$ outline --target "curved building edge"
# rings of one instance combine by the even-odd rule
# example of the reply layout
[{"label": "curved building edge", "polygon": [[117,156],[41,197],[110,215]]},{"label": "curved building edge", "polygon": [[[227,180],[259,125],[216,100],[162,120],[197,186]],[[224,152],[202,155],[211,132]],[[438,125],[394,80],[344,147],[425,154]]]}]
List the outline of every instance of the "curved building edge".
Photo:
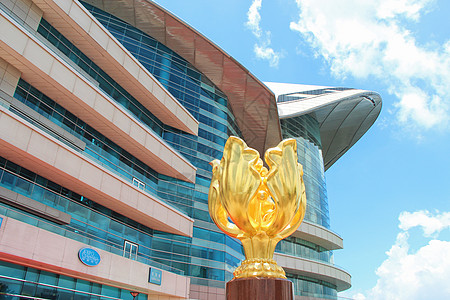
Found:
[{"label": "curved building edge", "polygon": [[311,242],[324,248],[327,250],[332,250],[343,249],[343,239],[336,233],[322,226],[307,221],[303,221],[297,231],[292,234],[293,237],[297,237],[307,241]]},{"label": "curved building edge", "polygon": [[276,145],[281,141],[281,131],[275,97],[271,90],[248,70],[215,44],[199,32],[165,9],[152,1],[140,1],[126,0],[118,2],[95,0],[89,0],[85,2],[112,14],[148,34],[177,53],[210,79],[213,83],[227,95],[238,125],[247,144],[262,153],[267,149]]},{"label": "curved building edge", "polygon": [[351,287],[351,275],[346,271],[332,264],[307,259],[290,255],[279,253],[275,253],[274,258],[281,267],[288,273],[301,275],[330,283],[331,284],[335,285],[338,292],[346,290]]}]

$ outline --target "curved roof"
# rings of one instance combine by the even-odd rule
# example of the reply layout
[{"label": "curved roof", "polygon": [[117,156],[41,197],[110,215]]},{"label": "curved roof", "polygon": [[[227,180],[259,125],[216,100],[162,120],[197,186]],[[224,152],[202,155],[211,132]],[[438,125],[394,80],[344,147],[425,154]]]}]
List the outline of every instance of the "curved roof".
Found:
[{"label": "curved roof", "polygon": [[332,165],[365,134],[375,121],[381,110],[382,104],[380,95],[370,91],[354,89],[326,87],[299,85],[300,84],[266,83],[274,92],[278,100],[278,110],[280,119],[290,118],[307,114],[312,114],[319,123],[322,146],[322,153],[324,161],[325,171]]},{"label": "curved roof", "polygon": [[206,76],[223,92],[227,95],[237,123],[247,144],[262,153],[268,148],[277,145],[281,140],[281,132],[275,98],[273,93],[260,81],[237,61],[200,33],[178,18],[160,6],[151,1],[124,0],[120,1],[86,0],[85,1],[129,23],[148,34],[180,55]]}]

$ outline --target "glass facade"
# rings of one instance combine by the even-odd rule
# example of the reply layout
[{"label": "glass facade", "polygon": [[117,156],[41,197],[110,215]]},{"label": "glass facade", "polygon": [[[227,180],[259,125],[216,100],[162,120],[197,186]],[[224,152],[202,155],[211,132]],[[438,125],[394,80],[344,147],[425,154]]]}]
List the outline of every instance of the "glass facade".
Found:
[{"label": "glass facade", "polygon": [[[87,5],[91,11],[187,109],[200,122],[198,137],[165,125],[159,120],[43,18],[37,31],[43,41],[53,48],[56,53],[77,66],[80,73],[167,142],[198,168],[195,183],[184,182],[158,173],[104,136],[84,121],[47,96],[24,80],[20,79],[14,97],[46,118],[84,142],[86,146],[82,153],[106,168],[164,201],[178,208],[196,220],[192,238],[152,230],[98,204],[5,159],[1,159],[1,186],[70,214],[72,218],[69,225],[59,225],[5,204],[0,209],[3,214],[99,248],[170,271],[192,277],[191,283],[224,288],[224,281],[232,279],[232,272],[243,258],[241,244],[218,231],[212,223],[208,214],[207,199],[211,174],[210,160],[221,158],[223,146],[230,134],[241,136],[226,96],[198,71],[175,53],[149,36],[112,16]],[[131,245],[137,245],[132,256]],[[19,110],[14,112],[25,118]]]},{"label": "glass facade", "polygon": [[[87,281],[32,268],[17,265],[0,261],[0,299],[4,300],[27,299],[70,300],[76,299],[83,300],[117,300],[121,299],[126,300],[130,300],[134,298],[130,295],[130,291],[105,285],[94,283]],[[147,300],[147,295],[140,294],[134,299],[139,300]]]},{"label": "glass facade", "polygon": [[290,255],[328,263],[332,260],[332,251],[329,251],[322,247],[313,243],[296,237],[291,236],[283,240],[278,243],[275,251],[281,253]]},{"label": "glass facade", "polygon": [[295,274],[286,274],[287,278],[293,282],[295,294],[308,297],[315,297],[323,299],[337,299],[336,286],[327,282],[320,280],[314,279],[299,275]]},{"label": "glass facade", "polygon": [[107,168],[132,183],[134,178],[145,184],[141,187],[153,195],[157,195],[158,186],[158,173],[140,161],[123,149],[70,112],[22,79],[20,79],[14,95],[14,97],[22,102],[66,131],[83,141],[87,145],[82,153],[94,160],[99,164]]},{"label": "glass facade", "polygon": [[[197,175],[195,184],[191,184],[159,174],[158,179],[158,196],[168,202],[173,204],[195,219],[193,236],[191,244],[187,247],[178,249],[172,248],[171,251],[181,251],[190,255],[190,264],[186,274],[194,277],[190,282],[220,287],[224,287],[224,281],[232,278],[232,271],[243,257],[241,245],[237,242],[217,230],[210,219],[207,204],[207,197],[211,175],[210,161],[221,158],[223,147],[229,135],[241,136],[225,95],[202,74],[186,61],[174,52],[148,35],[117,18],[83,2],[88,10],[134,55],[149,72],[153,74],[176,99],[199,121],[198,136],[191,135],[163,124],[162,138],[197,167]],[[170,234],[166,234],[168,239],[174,238]]]},{"label": "glass facade", "polygon": [[[228,105],[226,96],[198,71],[175,53],[149,36],[118,19],[86,4],[86,6],[114,35],[188,110],[200,122],[198,136],[191,135],[161,123],[161,137],[198,168],[195,185],[159,174],[155,184],[157,196],[180,209],[196,220],[192,242],[181,247],[166,247],[167,253],[172,252],[179,253],[180,264],[189,265],[183,268],[187,275],[212,281],[200,280],[200,283],[223,287],[223,280],[233,277],[228,270],[233,270],[243,257],[240,244],[222,233],[212,230],[207,205],[207,196],[211,171],[210,161],[221,157],[223,147],[229,135],[241,135]],[[37,31],[50,41],[57,49],[66,49],[69,58],[87,73],[91,75],[93,80],[101,80],[106,78],[110,85],[121,89],[119,85],[106,75],[94,63],[47,22],[43,19]],[[115,89],[103,88],[107,83],[98,86],[119,103],[131,103],[131,100],[116,99]],[[168,255],[157,257],[163,263],[168,263]],[[189,257],[191,250],[202,258]],[[179,239],[175,235],[165,234],[168,239]],[[139,118],[143,115],[134,114]],[[146,178],[139,178],[145,182]],[[127,99],[133,98],[129,95]]]},{"label": "glass facade", "polygon": [[321,144],[319,126],[318,122],[310,115],[301,116],[280,120],[283,138],[293,138],[297,140],[297,150],[299,162],[303,165],[307,200],[307,208],[305,216],[306,220],[330,229],[328,203],[326,189],[323,160],[321,150]]},{"label": "glass facade", "polygon": [[[304,115],[280,120],[283,139],[290,138],[296,139],[297,143],[297,147],[298,161],[303,165],[307,202],[307,206],[304,220],[314,223],[329,229],[330,227],[327,195],[323,161],[321,150],[321,144],[319,124],[313,116],[309,115]],[[328,251],[316,244],[293,237],[290,237],[280,242],[277,246],[277,251],[286,254],[329,263],[333,262],[333,256],[332,251]],[[295,274],[285,274],[294,284],[295,291],[296,295],[336,299],[336,287],[329,283],[309,278]]]},{"label": "glass facade", "polygon": [[[0,204],[0,214],[11,216],[24,222],[53,232],[119,255],[123,256],[125,252],[125,245],[127,241],[138,245],[137,260],[147,264],[179,274],[185,274],[187,266],[179,263],[165,251],[167,247],[171,249],[190,243],[190,238],[179,236],[177,241],[168,240],[163,232],[156,231],[92,201],[20,166],[0,157],[0,186],[39,202],[64,212],[71,216],[71,222],[67,225],[59,225],[31,214],[23,212],[19,209],[5,204]],[[161,262],[158,257],[171,257]]]}]

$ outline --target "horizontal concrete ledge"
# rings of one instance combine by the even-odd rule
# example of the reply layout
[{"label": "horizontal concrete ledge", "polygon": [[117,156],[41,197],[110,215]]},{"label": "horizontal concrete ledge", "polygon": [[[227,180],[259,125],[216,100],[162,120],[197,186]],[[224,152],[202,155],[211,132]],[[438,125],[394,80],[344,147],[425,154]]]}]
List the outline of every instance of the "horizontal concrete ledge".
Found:
[{"label": "horizontal concrete ledge", "polygon": [[119,176],[99,165],[94,161],[49,135],[35,126],[0,106],[0,155],[56,183],[126,216],[153,229],[192,237],[193,227],[193,220],[187,215],[150,194],[140,189]]},{"label": "horizontal concrete ledge", "polygon": [[54,222],[58,224],[69,224],[71,220],[71,216],[68,214],[49,206],[24,196],[13,191],[7,189],[3,187],[0,187],[0,202],[2,202],[21,209],[46,219]]},{"label": "horizontal concrete ledge", "polygon": [[149,128],[110,97],[43,43],[31,33],[0,10],[0,26],[5,29],[0,32],[0,56],[11,65],[22,73],[22,78],[121,147],[159,173],[191,182],[195,182],[196,167]]},{"label": "horizontal concrete ledge", "polygon": [[334,265],[323,262],[315,261],[307,259],[279,253],[275,253],[274,258],[281,267],[288,273],[296,274],[324,281],[336,285],[338,292],[351,288],[351,276],[350,274]]},{"label": "horizontal concrete ledge", "polygon": [[[0,259],[6,261],[68,276],[82,279],[142,293],[155,296],[155,298],[149,297],[149,299],[181,299],[188,298],[190,278],[163,270],[161,285],[152,284],[148,282],[149,274],[149,266],[145,264],[96,248],[34,226],[25,223],[9,217],[2,216],[3,220],[0,230]],[[91,267],[85,265],[78,259],[78,251],[86,247],[94,249],[100,254],[101,261],[97,266]]]},{"label": "horizontal concrete ledge", "polygon": [[59,137],[78,149],[84,152],[87,143],[85,143],[70,133],[54,123],[26,105],[17,99],[10,96],[0,90],[0,100],[2,99],[5,101],[17,111],[24,115]]},{"label": "horizontal concrete ledge", "polygon": [[324,227],[307,221],[303,221],[299,228],[292,235],[292,236],[300,238],[304,240],[309,241],[318,245],[328,250],[343,249],[343,239],[339,235]]},{"label": "horizontal concrete ledge", "polygon": [[46,0],[34,0],[35,4],[45,12],[44,17],[49,22],[93,61],[114,79],[164,123],[197,136],[198,128],[198,122],[176,98],[168,92],[158,80],[118,41],[114,37],[108,30],[77,1],[69,0],[58,1]]}]

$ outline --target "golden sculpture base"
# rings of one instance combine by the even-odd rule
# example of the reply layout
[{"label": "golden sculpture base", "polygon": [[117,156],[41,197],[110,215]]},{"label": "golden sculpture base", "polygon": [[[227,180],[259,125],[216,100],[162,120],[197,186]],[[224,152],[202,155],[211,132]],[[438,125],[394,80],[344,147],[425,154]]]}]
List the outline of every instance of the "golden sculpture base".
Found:
[{"label": "golden sculpture base", "polygon": [[226,286],[226,299],[229,300],[294,300],[293,286],[292,282],[286,279],[276,278],[242,278],[240,279],[234,279],[228,282]]},{"label": "golden sculpture base", "polygon": [[286,279],[285,273],[283,269],[279,266],[277,264],[273,259],[268,259],[254,258],[252,259],[247,259],[243,261],[239,267],[235,270],[233,274],[235,279],[252,277],[269,278],[273,278]]}]

